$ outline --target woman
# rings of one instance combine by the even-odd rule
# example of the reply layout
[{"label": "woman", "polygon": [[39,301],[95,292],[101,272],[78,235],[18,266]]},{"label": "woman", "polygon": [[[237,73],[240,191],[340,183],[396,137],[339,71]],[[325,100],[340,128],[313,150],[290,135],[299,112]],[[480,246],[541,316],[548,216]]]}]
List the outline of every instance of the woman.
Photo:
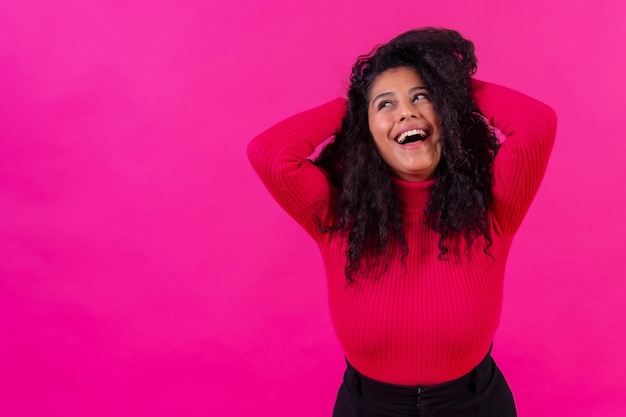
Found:
[{"label": "woman", "polygon": [[[427,28],[404,33],[355,62],[347,101],[341,98],[287,119],[253,139],[248,150],[251,163],[277,202],[318,242],[327,273],[331,316],[348,364],[334,409],[334,416],[516,416],[515,407],[509,387],[490,356],[491,345],[500,317],[505,264],[511,242],[542,180],[555,136],[556,114],[544,104],[515,91],[471,78],[477,68],[473,44],[453,30]],[[336,139],[325,147],[314,163],[308,159],[319,145],[334,134]],[[499,129],[507,140],[499,143],[489,122]]]}]

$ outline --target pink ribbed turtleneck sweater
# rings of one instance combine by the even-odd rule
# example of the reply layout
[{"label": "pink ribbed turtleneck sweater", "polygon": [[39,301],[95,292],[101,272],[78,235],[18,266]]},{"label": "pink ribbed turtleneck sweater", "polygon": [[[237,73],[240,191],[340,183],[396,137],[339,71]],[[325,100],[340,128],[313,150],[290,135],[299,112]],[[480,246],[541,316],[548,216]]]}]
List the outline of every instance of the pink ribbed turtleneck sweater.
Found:
[{"label": "pink ribbed turtleneck sweater", "polygon": [[250,143],[248,154],[253,166],[270,192],[279,203],[318,243],[327,272],[329,302],[332,320],[347,359],[359,371],[370,378],[389,383],[407,385],[428,385],[449,381],[465,374],[478,364],[488,351],[500,319],[505,264],[511,242],[541,182],[555,135],[556,117],[549,107],[525,95],[500,86],[473,80],[473,91],[477,105],[485,115],[506,137],[494,163],[494,202],[490,213],[493,243],[487,256],[484,252],[484,241],[478,238],[467,252],[464,246],[445,260],[439,259],[437,245],[440,236],[423,224],[425,206],[434,181],[413,183],[395,179],[398,199],[401,203],[404,231],[409,248],[405,269],[397,254],[391,257],[388,268],[376,279],[359,278],[355,284],[347,285],[344,271],[346,242],[338,233],[320,233],[315,214],[333,213],[328,204],[331,187],[324,172],[307,159],[321,143],[338,130],[345,112],[345,100],[338,99],[294,116],[265,131]]}]

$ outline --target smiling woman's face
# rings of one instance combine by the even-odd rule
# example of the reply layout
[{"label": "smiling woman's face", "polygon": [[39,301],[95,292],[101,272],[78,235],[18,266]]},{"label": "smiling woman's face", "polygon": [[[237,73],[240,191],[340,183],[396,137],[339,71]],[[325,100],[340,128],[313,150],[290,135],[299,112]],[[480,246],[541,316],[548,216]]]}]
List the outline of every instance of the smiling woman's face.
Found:
[{"label": "smiling woman's face", "polygon": [[397,177],[410,181],[423,181],[431,178],[441,158],[440,129],[440,119],[434,108],[430,94],[420,76],[414,69],[407,67],[397,67],[381,73],[373,82],[369,93],[368,116],[369,128],[379,153]]}]

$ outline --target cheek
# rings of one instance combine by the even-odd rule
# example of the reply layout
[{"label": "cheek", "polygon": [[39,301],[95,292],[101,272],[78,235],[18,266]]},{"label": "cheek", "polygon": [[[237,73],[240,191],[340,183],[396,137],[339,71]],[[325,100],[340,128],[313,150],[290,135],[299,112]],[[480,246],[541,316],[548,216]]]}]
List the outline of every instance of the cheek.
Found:
[{"label": "cheek", "polygon": [[386,138],[389,128],[389,124],[384,118],[380,117],[369,117],[368,123],[370,132],[374,138],[379,139]]},{"label": "cheek", "polygon": [[441,119],[439,115],[435,110],[435,109],[431,107],[430,111],[429,120],[430,118],[432,124],[438,129],[440,128],[441,124]]},{"label": "cheek", "polygon": [[379,134],[380,129],[374,124],[370,123],[369,126],[369,130],[370,134],[375,141],[376,143],[379,139],[380,133]]}]

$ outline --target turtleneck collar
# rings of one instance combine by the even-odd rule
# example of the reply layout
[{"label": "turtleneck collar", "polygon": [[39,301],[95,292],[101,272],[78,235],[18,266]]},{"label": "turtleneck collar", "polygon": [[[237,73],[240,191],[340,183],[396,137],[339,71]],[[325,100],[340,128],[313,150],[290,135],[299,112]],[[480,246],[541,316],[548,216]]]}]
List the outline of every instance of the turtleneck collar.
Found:
[{"label": "turtleneck collar", "polygon": [[396,192],[402,209],[409,211],[422,211],[425,209],[430,198],[430,193],[432,188],[435,183],[435,179],[417,182],[413,182],[394,177],[392,179],[396,188]]}]

